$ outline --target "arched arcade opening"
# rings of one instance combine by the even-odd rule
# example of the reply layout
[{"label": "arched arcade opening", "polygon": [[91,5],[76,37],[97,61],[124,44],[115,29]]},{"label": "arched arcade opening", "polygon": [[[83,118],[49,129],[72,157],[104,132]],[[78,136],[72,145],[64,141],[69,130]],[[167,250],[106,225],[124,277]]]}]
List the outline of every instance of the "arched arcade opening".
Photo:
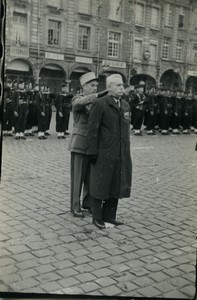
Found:
[{"label": "arched arcade opening", "polygon": [[57,64],[45,64],[41,69],[39,75],[40,80],[39,81],[40,84],[45,83],[49,86],[51,92],[55,94],[59,92],[61,89],[61,83],[66,81],[66,74],[63,68]]},{"label": "arched arcade opening", "polygon": [[161,86],[165,89],[175,90],[180,89],[182,88],[182,84],[180,74],[172,69],[168,69],[170,70],[165,71],[162,75],[160,79]]},{"label": "arched arcade opening", "polygon": [[197,76],[190,76],[186,81],[185,87],[187,91],[188,90],[192,92],[192,93],[196,93],[197,91]]},{"label": "arched arcade opening", "polygon": [[31,81],[33,84],[33,71],[31,66],[29,62],[25,60],[19,59],[15,59],[13,60],[7,64],[5,64],[5,74],[7,75],[8,79],[15,80],[17,80],[18,83],[21,78],[24,82],[26,82]]},{"label": "arched arcade opening", "polygon": [[137,74],[130,78],[130,85],[134,86],[138,84],[141,81],[145,82],[145,89],[147,89],[151,87],[156,87],[156,81],[152,76],[145,74]]}]

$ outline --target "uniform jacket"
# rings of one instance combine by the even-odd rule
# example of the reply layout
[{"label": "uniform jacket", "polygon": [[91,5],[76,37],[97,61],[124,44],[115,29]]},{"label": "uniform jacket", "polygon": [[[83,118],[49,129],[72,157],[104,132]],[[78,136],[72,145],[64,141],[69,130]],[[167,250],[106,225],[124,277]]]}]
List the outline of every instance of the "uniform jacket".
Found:
[{"label": "uniform jacket", "polygon": [[69,147],[69,151],[83,154],[87,154],[87,128],[89,113],[86,107],[88,105],[92,103],[93,103],[93,101],[97,99],[97,95],[96,93],[94,94],[86,95],[80,94],[82,95],[76,95],[72,100],[73,121],[74,121],[73,127],[73,131],[71,137]]},{"label": "uniform jacket", "polygon": [[90,185],[90,195],[97,199],[119,198],[130,197],[131,184],[132,166],[130,151],[130,108],[128,104],[125,100],[121,99],[121,109],[119,109],[112,96],[108,95],[94,102],[91,108],[88,124],[88,155],[97,155],[97,159],[95,164],[91,166]]},{"label": "uniform jacket", "polygon": [[67,108],[69,108],[70,110],[71,104],[71,100],[73,96],[70,94],[69,94],[62,93],[58,94],[55,100],[55,105],[57,112],[62,112],[62,109]]}]

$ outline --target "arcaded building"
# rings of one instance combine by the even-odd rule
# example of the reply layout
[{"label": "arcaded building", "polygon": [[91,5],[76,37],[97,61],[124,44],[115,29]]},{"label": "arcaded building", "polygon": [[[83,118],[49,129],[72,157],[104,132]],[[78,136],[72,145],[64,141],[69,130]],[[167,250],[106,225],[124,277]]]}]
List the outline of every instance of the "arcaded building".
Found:
[{"label": "arcaded building", "polygon": [[145,81],[147,86],[153,85],[173,89],[179,88],[197,90],[197,27],[196,23],[197,11],[197,2],[190,0],[6,0],[6,29],[5,40],[6,44],[5,69],[9,78],[18,80],[22,78],[26,81],[30,80],[35,83],[46,82],[53,92],[58,92],[61,82],[67,82],[70,90],[75,92],[79,85],[79,78],[84,72],[93,71],[100,77],[100,89],[104,87],[105,78],[107,74],[118,72],[123,76],[125,83],[134,85],[141,80]]}]

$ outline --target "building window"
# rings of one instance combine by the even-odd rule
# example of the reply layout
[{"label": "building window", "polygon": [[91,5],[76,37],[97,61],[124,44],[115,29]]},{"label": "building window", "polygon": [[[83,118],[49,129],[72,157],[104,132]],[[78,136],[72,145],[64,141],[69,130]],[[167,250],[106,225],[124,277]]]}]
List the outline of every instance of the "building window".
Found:
[{"label": "building window", "polygon": [[183,51],[183,43],[185,43],[181,40],[179,40],[177,41],[176,54],[176,61],[182,61],[183,57],[182,53]]},{"label": "building window", "polygon": [[150,61],[152,62],[156,62],[157,60],[157,44],[150,44],[149,51],[150,49]]},{"label": "building window", "polygon": [[88,14],[89,16],[90,12],[90,9],[91,5],[90,0],[78,0],[78,12],[84,14]]},{"label": "building window", "polygon": [[141,60],[142,60],[142,41],[140,40],[135,40],[134,45],[134,59]]},{"label": "building window", "polygon": [[121,38],[121,34],[116,32],[111,32],[110,30],[108,37],[108,56],[111,57],[118,58],[120,55],[120,50]]},{"label": "building window", "polygon": [[145,4],[141,3],[137,3],[136,5],[135,20],[136,25],[139,25],[144,26],[145,22]]},{"label": "building window", "polygon": [[114,1],[109,0],[109,17],[111,20],[120,21],[122,20],[122,15],[123,5],[123,1],[121,0],[112,0]]},{"label": "building window", "polygon": [[14,12],[13,14],[12,39],[12,40],[16,46],[27,46],[27,14],[25,14]]},{"label": "building window", "polygon": [[59,45],[60,47],[61,43],[61,22],[59,21],[49,20],[48,27],[48,45]]},{"label": "building window", "polygon": [[60,8],[61,6],[61,0],[47,0],[47,5],[53,7]]},{"label": "building window", "polygon": [[168,26],[172,26],[172,22],[173,10],[173,5],[169,3],[167,3],[165,7],[165,25]]},{"label": "building window", "polygon": [[155,7],[152,7],[151,16],[151,27],[153,28],[157,28],[157,29],[159,28],[160,18],[160,12],[159,8]]},{"label": "building window", "polygon": [[180,7],[179,16],[179,21],[178,19],[179,24],[178,25],[179,29],[183,29],[184,28],[185,18],[185,11],[183,7]]},{"label": "building window", "polygon": [[194,43],[193,46],[193,59],[194,63],[197,63],[197,43]]},{"label": "building window", "polygon": [[78,44],[78,48],[82,50],[90,50],[90,36],[91,28],[86,26],[81,26],[80,24],[79,29],[79,33]]},{"label": "building window", "polygon": [[165,59],[169,59],[170,49],[171,39],[167,37],[165,37],[163,43],[163,49],[162,58]]}]

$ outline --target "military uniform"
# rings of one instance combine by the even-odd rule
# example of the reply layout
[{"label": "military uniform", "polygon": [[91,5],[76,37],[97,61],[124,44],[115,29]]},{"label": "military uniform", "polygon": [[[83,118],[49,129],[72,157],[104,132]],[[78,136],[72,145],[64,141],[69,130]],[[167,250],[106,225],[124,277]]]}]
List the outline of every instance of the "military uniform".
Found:
[{"label": "military uniform", "polygon": [[4,104],[3,123],[3,135],[6,136],[12,136],[12,130],[14,114],[13,94],[13,91],[11,87],[12,85],[11,81],[7,81],[4,88]]},{"label": "military uniform", "polygon": [[[134,135],[142,135],[141,128],[143,123],[144,111],[144,106],[145,96],[143,93],[139,93],[138,91],[134,94],[133,105],[133,129]],[[144,86],[144,84],[140,84],[135,87],[136,88],[143,88]]]},{"label": "military uniform", "polygon": [[172,108],[171,95],[170,90],[163,90],[159,96],[159,126],[162,135],[167,135],[169,134],[170,118],[171,120]]},{"label": "military uniform", "polygon": [[36,95],[36,107],[38,123],[38,138],[41,139],[47,139],[46,135],[45,137],[46,123],[46,95],[47,95],[43,87],[42,91],[39,91]]},{"label": "military uniform", "polygon": [[154,89],[149,91],[146,97],[146,99],[144,103],[147,111],[147,119],[146,124],[147,134],[150,135],[155,135],[155,127],[157,120],[158,113],[159,111],[159,107],[157,99],[157,96]]},{"label": "military uniform", "polygon": [[26,122],[26,126],[25,135],[28,136],[33,136],[33,127],[37,126],[37,121],[36,104],[36,94],[34,90],[33,91],[32,86],[33,85],[29,84],[27,89],[28,105],[28,110]]},{"label": "military uniform", "polygon": [[68,129],[69,123],[70,114],[71,100],[73,96],[64,92],[64,88],[66,88],[67,87],[62,87],[62,93],[58,94],[55,102],[56,112],[56,132],[58,133],[58,137],[59,139],[63,138],[64,140],[65,136],[65,132],[66,133]]},{"label": "military uniform", "polygon": [[192,101],[192,120],[191,125],[193,126],[194,132],[196,135],[197,133],[197,93],[196,93],[193,98]]},{"label": "military uniform", "polygon": [[190,134],[190,128],[192,120],[192,101],[191,97],[188,92],[187,94],[186,91],[183,95],[182,99],[182,103],[181,108],[182,109],[181,114],[181,119],[182,133],[185,134]]},{"label": "military uniform", "polygon": [[19,83],[18,89],[15,91],[14,100],[14,106],[15,124],[15,134],[16,132],[15,138],[18,139],[26,139],[24,135],[25,128],[26,124],[26,120],[28,109],[28,100],[27,93],[25,89],[24,84],[21,80]]},{"label": "military uniform", "polygon": [[181,107],[181,96],[179,91],[178,91],[171,97],[172,101],[172,116],[171,121],[172,133],[175,134],[180,134],[179,129],[180,129],[181,113],[182,108]]},{"label": "military uniform", "polygon": [[51,121],[52,115],[52,99],[54,96],[53,94],[49,92],[49,88],[47,86],[47,90],[48,91],[44,92],[45,102],[45,108],[46,120],[45,127],[46,125],[45,130],[45,135],[50,135],[50,133],[48,132],[50,128]]}]

